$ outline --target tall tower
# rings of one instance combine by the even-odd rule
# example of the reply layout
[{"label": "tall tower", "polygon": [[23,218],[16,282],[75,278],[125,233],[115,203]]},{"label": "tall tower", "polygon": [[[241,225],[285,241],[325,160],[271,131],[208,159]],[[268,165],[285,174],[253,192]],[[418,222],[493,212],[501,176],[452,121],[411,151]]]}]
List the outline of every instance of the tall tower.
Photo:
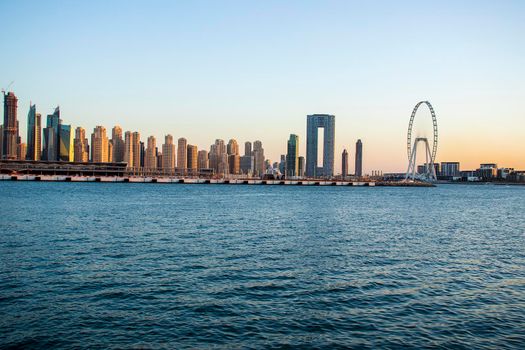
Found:
[{"label": "tall tower", "polygon": [[228,162],[227,147],[222,139],[216,139],[215,143],[210,147],[210,152],[209,156],[210,162],[209,166],[214,169],[215,173],[219,175],[227,175],[229,171]]},{"label": "tall tower", "polygon": [[345,178],[348,176],[348,153],[346,149],[344,149],[342,155],[342,177]]},{"label": "tall tower", "polygon": [[147,169],[156,169],[157,165],[156,148],[156,139],[154,136],[150,136],[147,140],[147,145],[145,157],[145,163],[144,168]]},{"label": "tall tower", "polygon": [[77,127],[75,131],[74,148],[74,162],[88,162],[89,156],[89,149],[88,140],[86,137],[85,129],[81,127]]},{"label": "tall tower", "polygon": [[[307,116],[307,144],[306,167],[306,177],[332,177],[334,172],[334,156],[335,134],[335,116],[326,114],[315,114]],[[322,152],[319,152],[319,129],[323,129],[322,139],[323,137]],[[319,161],[319,156],[322,156],[322,162]]]},{"label": "tall tower", "polygon": [[59,134],[58,141],[59,139],[58,160],[60,161],[64,161],[66,162],[73,161],[74,155],[74,134],[71,125],[65,125],[61,123],[59,125]]},{"label": "tall tower", "polygon": [[360,139],[356,142],[355,162],[355,175],[359,177],[363,176],[362,175],[362,164],[363,160],[362,151],[363,148],[362,143]]},{"label": "tall tower", "polygon": [[173,170],[175,167],[175,155],[176,151],[175,150],[175,146],[173,142],[173,136],[169,134],[165,136],[165,141],[162,147],[162,168],[168,170]]},{"label": "tall tower", "polygon": [[299,135],[291,134],[289,138],[287,146],[286,167],[286,177],[297,177],[299,172],[299,160],[298,162],[299,154]]},{"label": "tall tower", "polygon": [[298,160],[298,175],[300,178],[304,177],[305,173],[305,158],[302,156],[300,156]]},{"label": "tall tower", "polygon": [[182,170],[186,169],[187,165],[187,140],[184,138],[179,138],[178,140],[177,161],[177,168]]},{"label": "tall tower", "polygon": [[244,155],[247,156],[252,156],[252,143],[248,141],[246,142],[245,143],[245,150]]},{"label": "tall tower", "polygon": [[123,138],[122,129],[119,125],[117,125],[112,128],[112,135],[111,142],[113,146],[112,155],[112,161],[117,163],[122,162],[124,161],[125,145]]},{"label": "tall tower", "polygon": [[258,140],[253,143],[254,166],[254,171],[256,176],[258,176],[262,177],[265,173],[265,160],[264,149],[262,146],[262,142]]},{"label": "tall tower", "polygon": [[239,153],[239,147],[237,141],[234,139],[230,139],[227,146],[227,154],[230,155],[238,155]]},{"label": "tall tower", "polygon": [[27,153],[26,160],[41,160],[41,134],[42,136],[41,127],[41,114],[36,112],[36,105],[32,104],[30,107],[28,114],[28,118],[27,141]]},{"label": "tall tower", "polygon": [[95,163],[100,162],[108,162],[108,139],[106,133],[106,128],[102,126],[96,126],[91,136],[91,161]]},{"label": "tall tower", "polygon": [[200,170],[209,168],[208,157],[208,152],[205,150],[202,150],[198,151],[198,169]]},{"label": "tall tower", "polygon": [[2,156],[1,158],[6,159],[11,159],[16,160],[17,158],[18,146],[17,146],[19,138],[18,132],[17,109],[17,104],[18,100],[13,92],[8,92],[6,95],[4,92],[4,114]]},{"label": "tall tower", "polygon": [[198,147],[195,145],[187,145],[187,169],[192,170],[197,170],[198,166]]}]

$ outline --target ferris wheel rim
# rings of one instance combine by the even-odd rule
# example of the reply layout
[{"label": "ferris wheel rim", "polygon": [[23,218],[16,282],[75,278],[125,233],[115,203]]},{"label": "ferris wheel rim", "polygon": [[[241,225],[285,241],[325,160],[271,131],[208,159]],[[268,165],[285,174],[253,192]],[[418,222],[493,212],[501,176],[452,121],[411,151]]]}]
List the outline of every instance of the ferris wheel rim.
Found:
[{"label": "ferris wheel rim", "polygon": [[407,153],[409,161],[411,156],[412,150],[412,139],[413,125],[416,114],[421,104],[426,104],[429,109],[430,110],[433,124],[433,141],[431,157],[431,162],[434,163],[436,158],[438,142],[438,136],[437,119],[433,108],[429,101],[419,101],[415,106],[412,112],[411,117],[409,123],[407,135]]}]

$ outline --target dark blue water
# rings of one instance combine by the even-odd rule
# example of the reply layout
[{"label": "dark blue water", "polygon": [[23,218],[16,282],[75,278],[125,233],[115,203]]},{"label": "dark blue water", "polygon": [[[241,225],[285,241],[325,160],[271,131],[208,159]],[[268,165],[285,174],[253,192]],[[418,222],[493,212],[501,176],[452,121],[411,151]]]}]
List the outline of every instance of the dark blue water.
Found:
[{"label": "dark blue water", "polygon": [[405,348],[523,349],[525,345],[525,187],[445,185],[434,188],[359,188],[264,186],[0,182],[0,347],[57,348]]}]

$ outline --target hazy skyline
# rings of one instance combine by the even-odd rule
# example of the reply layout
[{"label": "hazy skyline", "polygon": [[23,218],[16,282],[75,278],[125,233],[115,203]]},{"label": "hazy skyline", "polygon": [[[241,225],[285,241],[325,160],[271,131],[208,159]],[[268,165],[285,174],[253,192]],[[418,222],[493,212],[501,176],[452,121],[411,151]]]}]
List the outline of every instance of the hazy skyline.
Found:
[{"label": "hazy skyline", "polygon": [[[364,147],[364,170],[406,171],[406,129],[412,109],[419,100],[429,100],[436,110],[440,136],[437,161],[460,161],[463,169],[478,167],[482,162],[496,162],[501,166],[525,169],[524,150],[525,114],[519,105],[525,94],[524,38],[525,28],[525,4],[517,1],[488,2],[377,2],[373,4],[347,1],[223,2],[199,1],[141,3],[131,1],[93,2],[72,2],[0,1],[0,21],[3,25],[0,62],[0,86],[5,87],[14,79],[12,89],[19,99],[18,115],[22,139],[26,141],[26,123],[30,100],[44,117],[60,104],[64,123],[84,127],[90,134],[96,125],[103,125],[109,130],[117,123],[125,130],[140,131],[143,142],[152,134],[161,142],[168,133],[206,150],[218,138],[245,141],[262,140],[267,158],[276,161],[285,153],[289,134],[300,136],[300,155],[306,156],[306,114],[324,113],[336,115],[335,152],[336,173],[340,171],[343,147],[349,151],[351,161],[355,155],[355,141],[362,139]],[[417,118],[429,117],[423,107]]]}]

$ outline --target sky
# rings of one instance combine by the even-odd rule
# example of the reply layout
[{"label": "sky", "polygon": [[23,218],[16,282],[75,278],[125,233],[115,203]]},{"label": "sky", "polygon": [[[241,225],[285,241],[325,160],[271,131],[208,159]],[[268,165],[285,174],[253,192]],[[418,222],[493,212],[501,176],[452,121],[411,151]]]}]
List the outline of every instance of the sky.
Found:
[{"label": "sky", "polygon": [[[59,104],[64,123],[84,127],[90,134],[96,125],[104,125],[109,132],[116,123],[125,130],[140,131],[142,140],[154,134],[160,147],[166,134],[186,138],[201,149],[208,149],[215,139],[235,139],[242,145],[247,141],[261,140],[267,157],[274,162],[285,152],[289,134],[300,135],[300,155],[306,154],[306,115],[317,113],[335,114],[336,118],[336,172],[340,171],[341,151],[348,148],[352,173],[356,139],[364,141],[364,171],[405,171],[408,164],[406,146],[407,127],[412,110],[417,102],[428,99],[436,112],[439,134],[437,161],[460,161],[462,169],[475,169],[480,163],[495,162],[502,166],[525,169],[525,112],[521,105],[525,100],[525,2],[520,1],[138,1],[0,1],[0,22],[3,28],[0,43],[0,87],[9,87],[19,98],[18,114],[23,141],[30,101],[44,117]],[[430,114],[424,105],[416,116],[414,135],[431,138]]]}]

